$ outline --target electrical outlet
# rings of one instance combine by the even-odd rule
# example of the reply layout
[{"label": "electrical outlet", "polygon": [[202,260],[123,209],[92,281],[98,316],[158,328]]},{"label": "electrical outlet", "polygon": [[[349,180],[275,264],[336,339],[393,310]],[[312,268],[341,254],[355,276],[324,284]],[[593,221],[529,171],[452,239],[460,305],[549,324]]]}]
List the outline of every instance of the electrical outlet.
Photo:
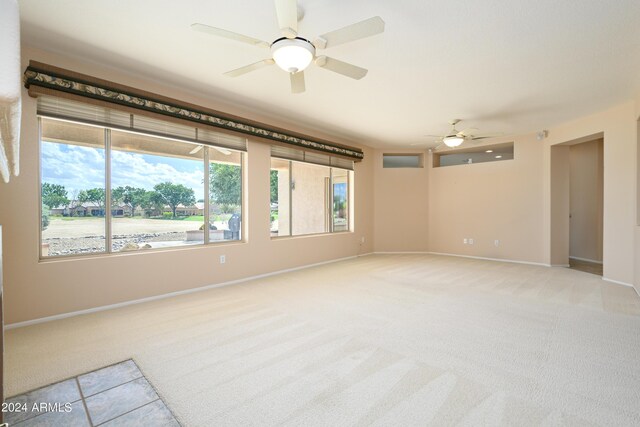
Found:
[{"label": "electrical outlet", "polygon": [[463,239],[463,244],[466,244],[464,245],[468,244],[468,239],[466,238]]},{"label": "electrical outlet", "polygon": [[361,244],[364,244],[365,242],[365,238],[363,235],[361,238]]},{"label": "electrical outlet", "polygon": [[474,243],[474,239],[473,238],[469,238],[468,240],[468,244],[471,245],[475,244]]},{"label": "electrical outlet", "polygon": [[220,264],[225,264],[226,260],[226,256],[224,255],[220,255],[220,256],[219,260]]},{"label": "electrical outlet", "polygon": [[494,239],[494,245],[497,247],[499,247],[500,243],[500,241],[496,239],[495,241]]}]

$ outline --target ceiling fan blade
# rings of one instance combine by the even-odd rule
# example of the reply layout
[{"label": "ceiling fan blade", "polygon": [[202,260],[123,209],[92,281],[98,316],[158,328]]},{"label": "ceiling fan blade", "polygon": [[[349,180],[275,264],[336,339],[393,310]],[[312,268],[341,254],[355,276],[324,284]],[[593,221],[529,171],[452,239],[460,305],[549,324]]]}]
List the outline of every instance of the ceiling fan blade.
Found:
[{"label": "ceiling fan blade", "polygon": [[304,71],[299,72],[290,74],[291,92],[295,94],[298,93],[303,93],[305,90],[305,84]]},{"label": "ceiling fan blade", "polygon": [[367,75],[368,70],[351,64],[328,57],[324,56],[320,56],[315,59],[316,65],[334,72],[357,80],[361,79]]},{"label": "ceiling fan blade", "polygon": [[[208,146],[211,148],[216,150],[225,155],[230,155],[231,151],[221,147],[212,146]],[[202,145],[198,145],[192,150],[188,153],[192,155],[197,153],[201,150],[202,150],[204,146]]]},{"label": "ceiling fan blade", "polygon": [[466,136],[468,137],[471,136],[476,135],[479,130],[480,129],[474,128],[469,128],[458,132],[457,136]]},{"label": "ceiling fan blade", "polygon": [[232,77],[237,77],[265,66],[271,65],[275,63],[273,59],[264,59],[264,60],[236,69],[223,73],[227,76]]},{"label": "ceiling fan blade", "polygon": [[378,16],[353,24],[321,35],[320,35],[314,44],[317,48],[322,49],[331,47],[350,42],[378,34],[384,32],[385,22]]},{"label": "ceiling fan blade", "polygon": [[197,153],[204,147],[201,145],[199,145],[197,146],[188,153],[191,154],[192,154],[192,155]]},{"label": "ceiling fan blade", "polygon": [[230,155],[231,153],[231,151],[221,147],[211,146],[209,147],[212,148],[216,150],[222,154],[225,155]]},{"label": "ceiling fan blade", "polygon": [[245,43],[264,48],[269,48],[270,44],[264,41],[240,34],[236,33],[226,30],[198,23],[195,23],[190,26],[195,31],[196,31],[220,37]]},{"label": "ceiling fan blade", "polygon": [[295,38],[297,35],[298,19],[297,0],[275,0],[275,5],[279,27],[283,35],[288,38]]},{"label": "ceiling fan blade", "polygon": [[487,134],[475,135],[471,135],[470,139],[472,140],[476,140],[483,139],[499,137],[505,135],[502,133],[494,133],[492,134]]}]

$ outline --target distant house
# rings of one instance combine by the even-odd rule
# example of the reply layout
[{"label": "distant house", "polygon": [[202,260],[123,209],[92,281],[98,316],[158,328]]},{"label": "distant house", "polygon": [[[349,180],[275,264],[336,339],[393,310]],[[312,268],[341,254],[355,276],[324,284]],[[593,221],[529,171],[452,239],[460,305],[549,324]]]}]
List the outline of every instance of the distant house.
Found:
[{"label": "distant house", "polygon": [[[88,216],[94,216],[101,217],[105,215],[105,208],[96,204],[87,202],[85,203],[79,204],[73,200],[68,206],[60,206],[50,209],[50,215],[73,216],[77,216],[81,217]],[[131,216],[131,208],[126,205],[114,205],[111,212],[112,217],[118,217]]]},{"label": "distant house", "polygon": [[[176,216],[189,216],[204,215],[204,203],[198,202],[193,205],[189,206],[185,206],[181,204],[177,206],[176,211]],[[164,212],[172,213],[171,209],[168,205],[164,207]]]}]

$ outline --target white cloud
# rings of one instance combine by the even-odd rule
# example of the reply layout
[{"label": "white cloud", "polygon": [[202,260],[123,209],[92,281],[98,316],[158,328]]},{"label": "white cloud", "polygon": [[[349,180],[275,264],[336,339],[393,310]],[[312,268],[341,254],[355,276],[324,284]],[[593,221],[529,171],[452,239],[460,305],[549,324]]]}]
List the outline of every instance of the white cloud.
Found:
[{"label": "white cloud", "polygon": [[[140,154],[129,153],[118,151],[112,151],[112,187],[128,185],[152,190],[155,185],[164,182],[171,182],[177,184],[181,184],[193,189],[197,199],[203,198],[204,191],[203,182],[203,164],[200,162],[154,156],[144,156]],[[169,163],[177,164],[180,170],[175,166]]]},{"label": "white cloud", "polygon": [[104,150],[87,147],[73,146],[43,142],[42,145],[42,160],[41,165],[43,182],[47,182],[64,185],[70,194],[75,190],[79,190],[98,187],[104,187]]},{"label": "white cloud", "polygon": [[[155,185],[162,182],[170,182],[184,185],[194,190],[196,199],[204,198],[203,175],[203,164],[199,162],[158,156],[150,156],[113,150],[112,155],[111,169],[112,173],[112,187],[124,186],[128,185],[152,190]],[[71,196],[72,191],[104,186],[105,165],[104,150],[89,147],[75,146],[43,142],[42,147],[42,181],[64,185]]]}]

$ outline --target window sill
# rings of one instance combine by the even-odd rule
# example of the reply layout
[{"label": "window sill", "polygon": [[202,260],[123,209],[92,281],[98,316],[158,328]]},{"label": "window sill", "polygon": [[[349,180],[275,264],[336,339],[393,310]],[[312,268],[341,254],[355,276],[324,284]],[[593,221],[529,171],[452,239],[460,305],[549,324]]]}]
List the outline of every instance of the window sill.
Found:
[{"label": "window sill", "polygon": [[342,231],[328,232],[316,233],[304,234],[300,235],[276,236],[271,236],[271,241],[278,240],[287,240],[292,239],[305,238],[325,236],[332,236],[346,234],[353,234],[354,232],[350,230],[346,230]]},{"label": "window sill", "polygon": [[247,244],[246,240],[231,240],[227,241],[223,241],[211,242],[207,244],[199,243],[166,247],[151,248],[127,251],[115,252],[101,252],[81,254],[75,254],[39,257],[38,263],[47,263],[61,261],[73,261],[89,259],[117,257],[123,256],[138,255],[167,252],[186,251],[196,250],[221,246],[236,245]]}]

